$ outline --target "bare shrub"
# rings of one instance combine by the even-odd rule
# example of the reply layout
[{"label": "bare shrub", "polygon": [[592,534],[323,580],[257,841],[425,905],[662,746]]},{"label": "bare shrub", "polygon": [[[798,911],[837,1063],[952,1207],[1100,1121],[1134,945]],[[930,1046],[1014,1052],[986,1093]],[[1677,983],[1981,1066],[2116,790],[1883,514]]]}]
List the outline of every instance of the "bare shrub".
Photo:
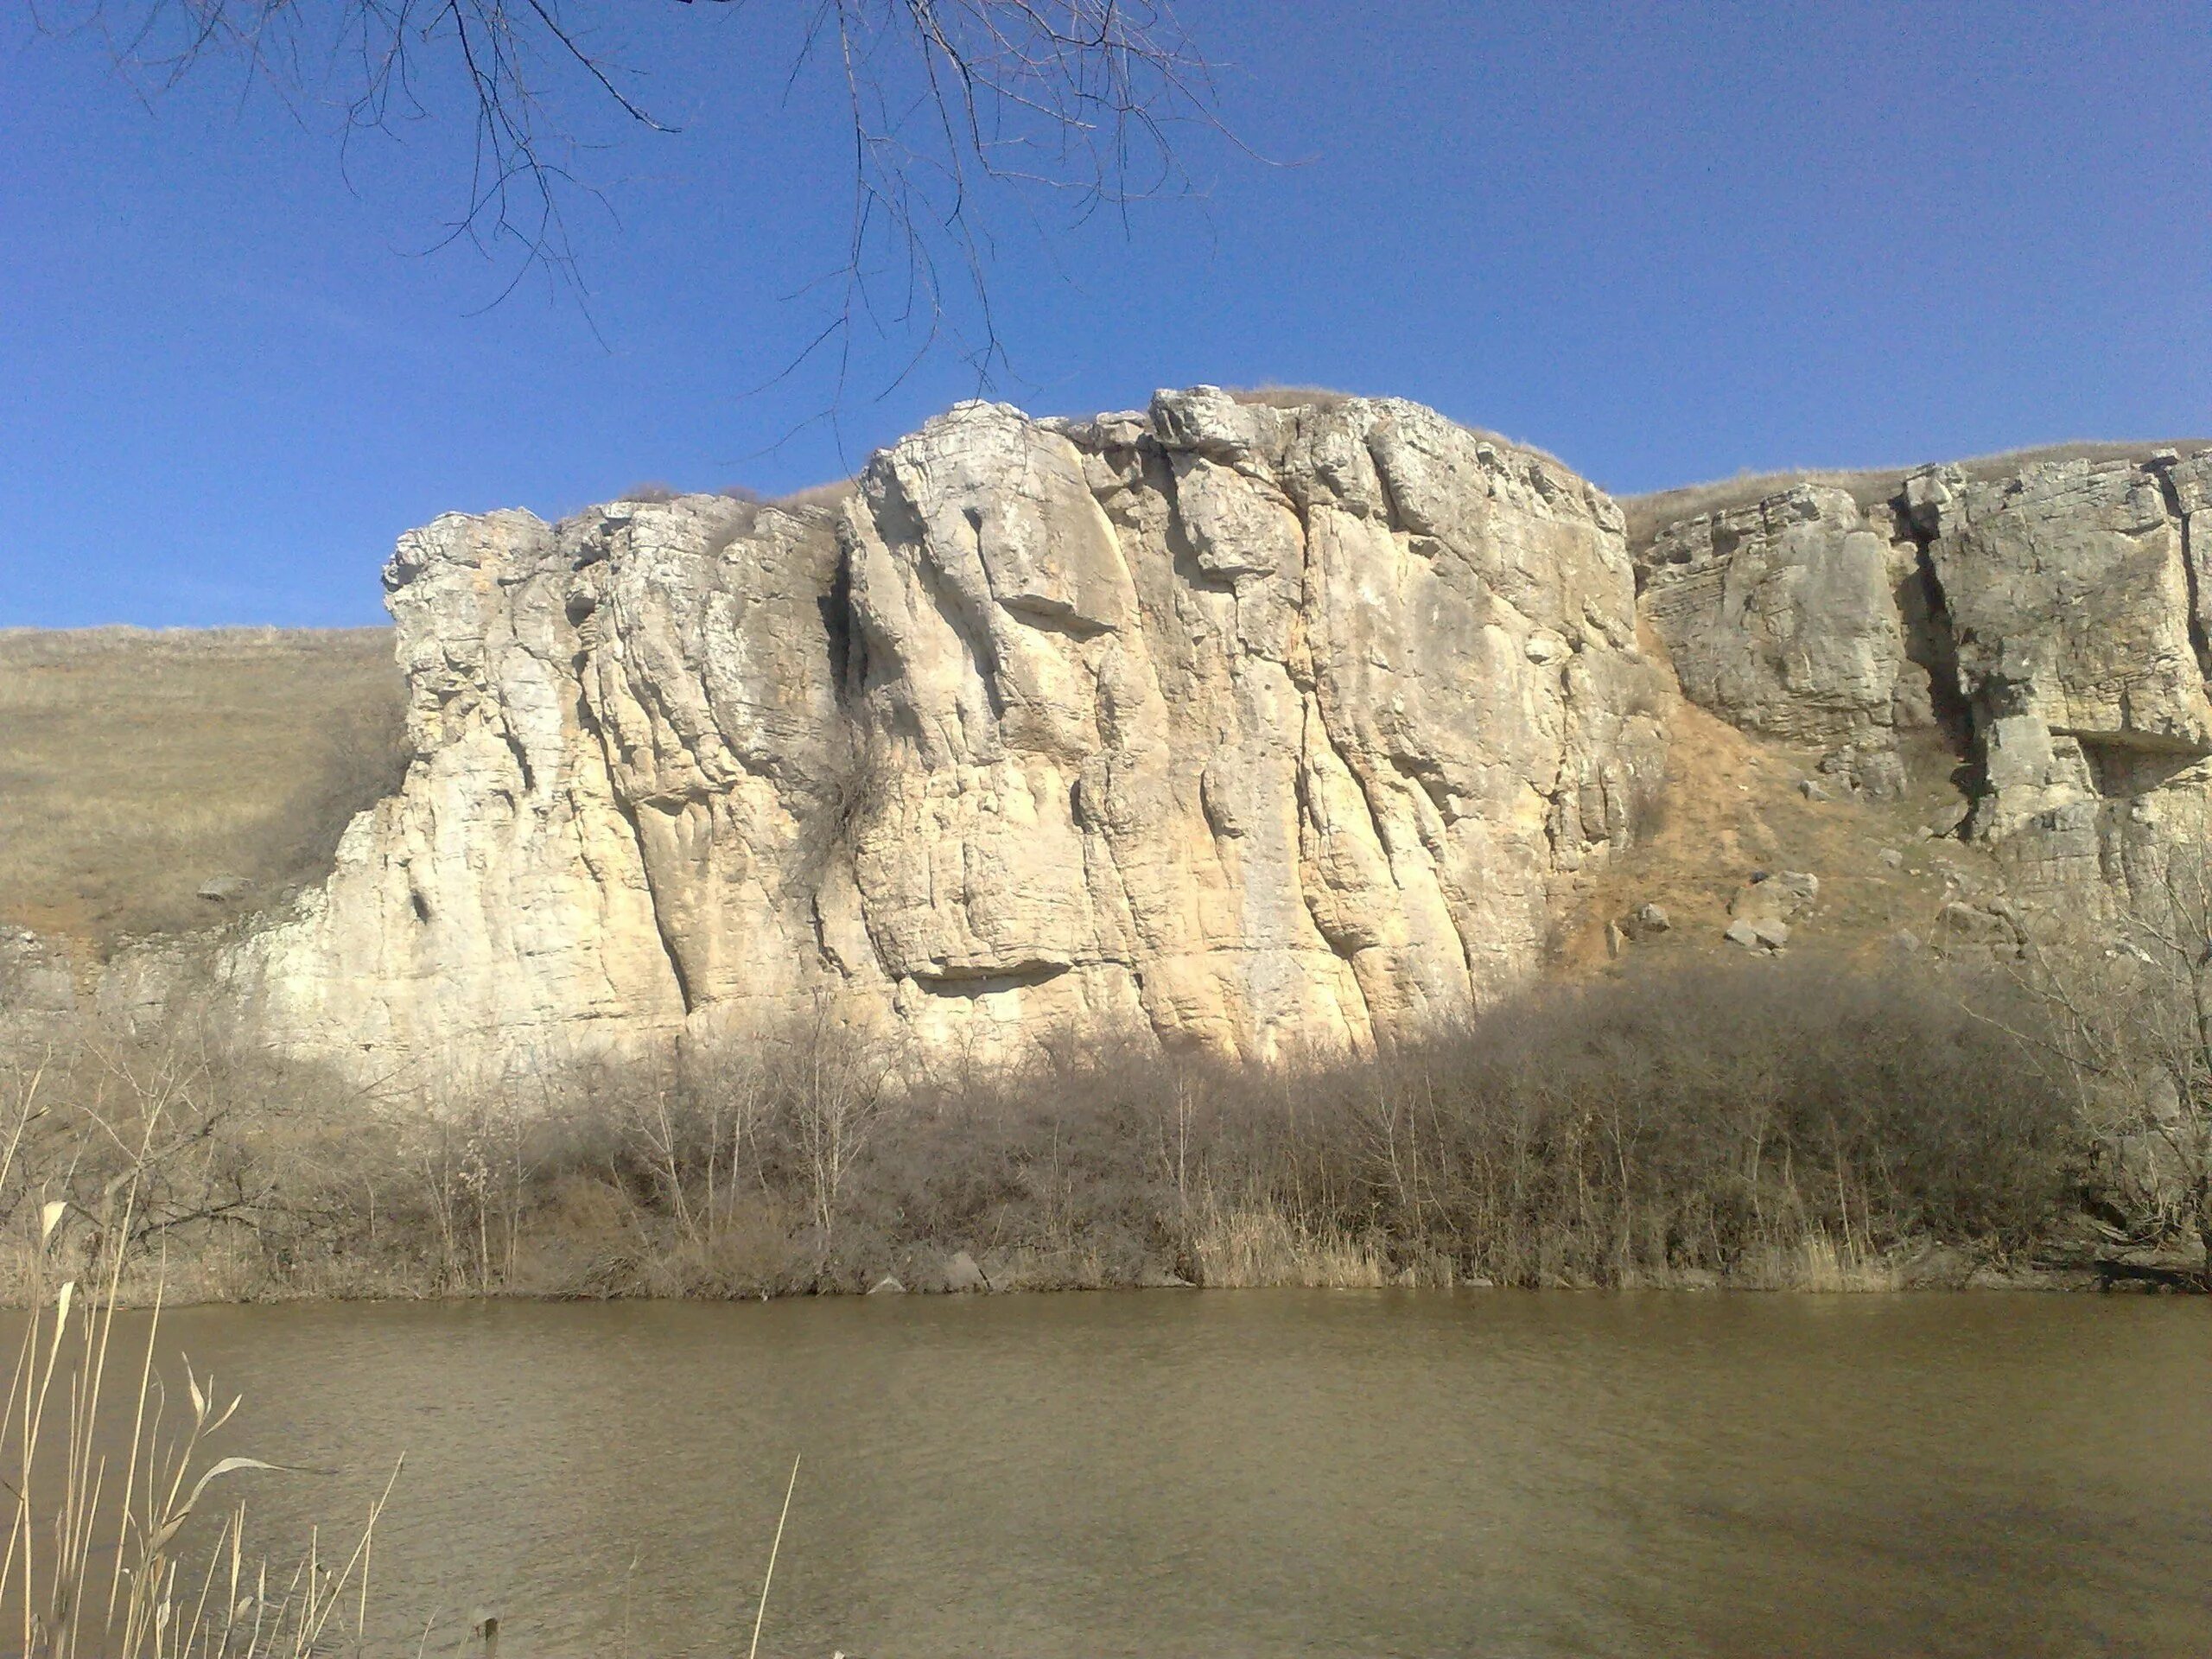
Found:
[{"label": "bare shrub", "polygon": [[648,504],[665,504],[678,499],[683,493],[664,481],[648,480],[633,484],[624,490],[615,499],[620,501]]},{"label": "bare shrub", "polygon": [[2109,1243],[2166,1249],[2193,1244],[2207,1289],[2212,1289],[2212,853],[2183,847],[2143,879],[2108,920],[2044,929],[2030,941],[2020,977],[2041,1018],[2021,1023],[2063,1065],[2078,1089],[2081,1113],[2096,1152],[2091,1203]]},{"label": "bare shrub", "polygon": [[[621,1056],[451,1090],[430,1109],[348,1091],[327,1072],[229,1045],[220,1030],[180,1022],[129,1036],[96,1026],[10,1049],[0,1080],[43,1104],[0,1198],[0,1232],[57,1198],[86,1219],[72,1247],[131,1276],[163,1255],[199,1294],[414,1294],[745,1296],[863,1289],[887,1272],[925,1287],[964,1250],[995,1287],[1130,1284],[1170,1274],[1202,1283],[1664,1284],[1710,1274],[1747,1284],[1876,1288],[1932,1245],[1968,1262],[2027,1260],[2070,1209],[2086,1152],[2069,1074],[2014,1033],[2033,1023],[2004,984],[1892,973],[1877,980],[1812,961],[1704,969],[1541,992],[1381,1057],[1257,1070],[1113,1046],[1052,1045],[1027,1069],[905,1065],[879,1036],[846,1026],[830,1006],[671,1054]],[[128,1228],[111,1219],[111,1184],[128,1171],[142,1193]]]}]

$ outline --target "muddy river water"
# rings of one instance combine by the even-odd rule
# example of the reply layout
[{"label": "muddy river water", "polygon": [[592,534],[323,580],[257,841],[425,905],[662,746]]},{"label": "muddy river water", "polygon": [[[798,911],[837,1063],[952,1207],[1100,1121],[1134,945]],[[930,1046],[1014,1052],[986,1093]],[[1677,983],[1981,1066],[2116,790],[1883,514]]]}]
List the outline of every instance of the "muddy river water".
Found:
[{"label": "muddy river water", "polygon": [[500,1655],[741,1655],[792,1457],[804,1455],[760,1643],[763,1655],[961,1656],[2205,1655],[2212,1652],[2212,1300],[2014,1294],[1865,1297],[1402,1292],[1160,1292],[957,1299],[908,1297],[737,1306],[340,1306],[177,1311],[162,1344],[246,1396],[226,1448],[318,1471],[243,1477],[257,1537],[273,1548],[350,1522],[403,1451],[407,1460],[374,1552],[372,1624],[404,1651],[456,1652],[474,1618],[500,1618]]}]

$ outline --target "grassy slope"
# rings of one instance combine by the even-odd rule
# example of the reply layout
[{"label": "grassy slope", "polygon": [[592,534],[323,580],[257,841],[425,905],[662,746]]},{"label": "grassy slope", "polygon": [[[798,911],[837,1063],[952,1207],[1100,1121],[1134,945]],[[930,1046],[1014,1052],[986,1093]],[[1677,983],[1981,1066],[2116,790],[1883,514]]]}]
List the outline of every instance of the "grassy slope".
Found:
[{"label": "grassy slope", "polygon": [[[244,629],[153,632],[112,628],[80,631],[0,630],[0,921],[107,946],[121,937],[207,925],[324,874],[346,818],[396,785],[402,766],[404,688],[387,629],[333,631]],[[248,878],[253,889],[238,900],[215,903],[195,896],[201,882],[225,874]]]}]

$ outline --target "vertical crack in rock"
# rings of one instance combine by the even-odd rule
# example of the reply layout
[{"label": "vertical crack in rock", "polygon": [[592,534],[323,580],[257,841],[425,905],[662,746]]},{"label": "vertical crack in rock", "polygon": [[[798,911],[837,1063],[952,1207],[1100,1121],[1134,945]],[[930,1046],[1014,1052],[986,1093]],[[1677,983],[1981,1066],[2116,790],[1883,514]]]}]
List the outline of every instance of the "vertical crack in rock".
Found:
[{"label": "vertical crack in rock", "polygon": [[2169,517],[2176,526],[2188,595],[2189,633],[2202,677],[2212,683],[2212,639],[2208,639],[2206,574],[2197,564],[2200,550],[2193,545],[2195,516],[2185,505],[2173,470],[2179,457],[2169,454],[2154,460],[2149,470],[2157,481]]}]

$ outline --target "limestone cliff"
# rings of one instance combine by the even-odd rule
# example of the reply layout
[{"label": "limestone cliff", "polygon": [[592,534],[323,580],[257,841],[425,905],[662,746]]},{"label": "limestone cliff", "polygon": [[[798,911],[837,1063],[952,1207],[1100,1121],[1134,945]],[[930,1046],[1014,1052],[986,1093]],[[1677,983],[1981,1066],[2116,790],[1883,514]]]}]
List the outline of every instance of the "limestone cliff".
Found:
[{"label": "limestone cliff", "polygon": [[2202,847],[2212,791],[2209,561],[2212,557],[2212,454],[2160,450],[2141,459],[2067,459],[1999,467],[1923,467],[1863,494],[1809,485],[1662,528],[1639,561],[1644,613],[1669,651],[1686,696],[1737,726],[1824,750],[1823,772],[1876,796],[1904,788],[1898,734],[1943,723],[1972,769],[1962,838],[1992,854],[2011,905],[2031,914],[2078,906],[2093,912],[2161,881],[2175,849]]},{"label": "limestone cliff", "polygon": [[1004,405],[965,404],[875,458],[837,513],[787,513],[712,497],[615,504],[552,526],[521,512],[445,518],[403,537],[385,576],[410,696],[411,764],[402,788],[348,828],[327,884],[233,952],[231,969],[274,1041],[388,1063],[553,1058],[611,1039],[746,1027],[821,1007],[929,1052],[1002,1058],[1058,1038],[1128,1034],[1249,1058],[1373,1045],[1491,1001],[1539,970],[1553,923],[1584,875],[1627,851],[1663,772],[1668,677],[1637,645],[1635,578],[1616,505],[1559,465],[1394,399],[1279,410],[1201,387],[1090,422],[1034,421]]},{"label": "limestone cliff", "polygon": [[1005,1060],[1060,1041],[1128,1038],[1250,1058],[1375,1046],[1497,1000],[1594,936],[1612,951],[1718,944],[1761,869],[1800,870],[1811,899],[1784,929],[2005,954],[2037,916],[2097,912],[2156,884],[2212,821],[2212,450],[1991,463],[1801,481],[1652,527],[1632,550],[1617,505],[1555,462],[1394,399],[1270,408],[1201,386],[1092,421],[1033,420],[1002,404],[964,404],[875,458],[836,510],[779,511],[711,496],[615,503],[550,525],[524,512],[448,517],[403,537],[385,575],[410,698],[405,783],[346,830],[328,881],[228,947],[227,976],[269,1039],[387,1075],[554,1059],[617,1042],[764,1029],[814,1014],[875,1030],[913,1055]]}]

